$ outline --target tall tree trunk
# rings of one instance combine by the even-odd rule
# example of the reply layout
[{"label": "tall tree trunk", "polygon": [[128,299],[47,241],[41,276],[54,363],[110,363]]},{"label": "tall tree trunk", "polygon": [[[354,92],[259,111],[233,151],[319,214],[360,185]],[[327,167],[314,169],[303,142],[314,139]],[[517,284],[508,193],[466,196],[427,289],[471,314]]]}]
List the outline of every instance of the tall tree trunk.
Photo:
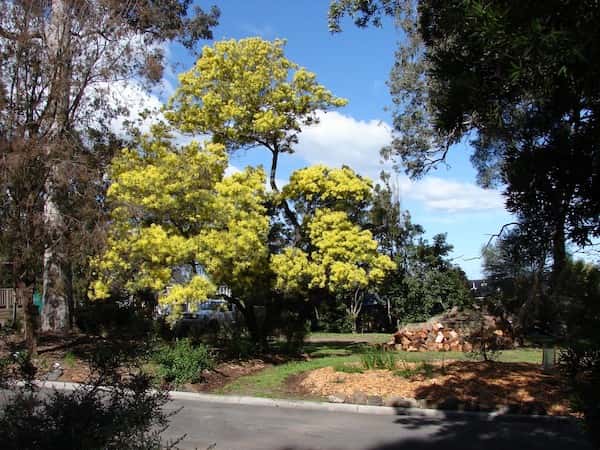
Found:
[{"label": "tall tree trunk", "polygon": [[[56,202],[54,185],[56,178],[56,168],[53,168],[46,184],[46,202],[44,206],[44,225],[51,240],[44,253],[43,266],[43,291],[42,330],[65,332],[69,330],[71,321],[69,304],[63,272],[64,260],[64,253],[60,248],[66,244],[59,239],[63,231],[63,221]],[[69,128],[69,113],[71,78],[71,21],[67,2],[63,0],[52,0],[51,20],[48,38],[49,47],[54,63],[57,67],[56,74],[50,89],[50,95],[56,109],[55,118],[56,122],[53,136],[57,142],[50,142],[49,145],[60,145],[61,138]]]},{"label": "tall tree trunk", "polygon": [[41,327],[43,331],[54,331],[65,332],[69,330],[70,326],[69,302],[67,297],[65,280],[63,268],[64,260],[64,256],[60,249],[61,243],[57,235],[61,232],[60,215],[49,193],[44,212],[44,221],[52,240],[58,241],[58,244],[53,244],[46,249],[44,253],[43,268],[43,288],[42,295],[43,303]]},{"label": "tall tree trunk", "polygon": [[353,333],[357,333],[358,329],[357,328],[357,321],[360,314],[362,308],[363,298],[361,294],[360,288],[357,288],[351,301],[350,310],[350,314],[352,322]]},{"label": "tall tree trunk", "polygon": [[29,286],[26,286],[24,282],[18,281],[16,288],[16,296],[15,300],[17,304],[21,304],[23,309],[25,328],[25,338],[27,350],[30,356],[37,356],[37,330],[38,326],[37,319],[38,313],[37,308],[33,303],[33,287]]}]

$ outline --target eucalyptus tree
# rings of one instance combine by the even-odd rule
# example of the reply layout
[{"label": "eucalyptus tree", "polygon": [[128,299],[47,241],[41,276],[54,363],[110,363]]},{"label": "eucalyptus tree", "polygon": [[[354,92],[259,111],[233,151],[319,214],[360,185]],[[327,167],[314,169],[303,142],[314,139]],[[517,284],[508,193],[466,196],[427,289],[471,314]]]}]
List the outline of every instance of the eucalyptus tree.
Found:
[{"label": "eucalyptus tree", "polygon": [[[212,37],[211,28],[217,24],[219,13],[214,7],[208,12],[191,7],[191,0],[140,0],[124,2],[112,0],[2,0],[0,24],[0,204],[2,211],[2,243],[4,252],[14,265],[18,284],[31,290],[40,280],[40,266],[43,265],[44,304],[42,325],[44,329],[66,330],[69,325],[68,281],[65,277],[65,269],[69,262],[67,251],[74,231],[94,228],[95,215],[85,217],[84,210],[68,210],[84,197],[94,202],[102,199],[105,159],[98,149],[110,150],[118,145],[111,136],[110,121],[122,112],[125,105],[115,102],[112,97],[119,82],[131,80],[153,82],[161,78],[166,45],[173,40],[192,50],[199,40]],[[97,189],[92,195],[80,191],[82,178],[87,188]]]}]

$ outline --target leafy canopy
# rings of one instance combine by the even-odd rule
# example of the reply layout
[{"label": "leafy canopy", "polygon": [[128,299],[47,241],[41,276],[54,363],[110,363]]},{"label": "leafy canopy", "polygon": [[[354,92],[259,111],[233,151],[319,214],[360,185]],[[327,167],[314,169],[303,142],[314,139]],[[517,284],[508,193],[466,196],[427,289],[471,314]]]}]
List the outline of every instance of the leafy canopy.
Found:
[{"label": "leafy canopy", "polygon": [[166,117],[182,131],[192,133],[210,133],[214,141],[223,144],[230,150],[262,144],[273,151],[292,152],[302,126],[309,125],[317,121],[316,111],[346,105],[346,100],[336,97],[316,81],[316,75],[285,58],[283,48],[286,41],[278,40],[272,42],[257,38],[221,41],[203,48],[202,55],[191,70],[180,75],[180,85],[170,102]]},{"label": "leafy canopy", "polygon": [[288,293],[296,291],[306,292],[312,289],[325,289],[332,293],[341,293],[364,289],[379,283],[384,279],[387,272],[394,269],[395,265],[389,257],[379,253],[377,241],[373,237],[370,231],[362,229],[357,223],[361,212],[371,199],[372,185],[370,180],[362,177],[349,168],[333,169],[318,165],[295,171],[290,178],[290,183],[283,188],[282,195],[288,200],[293,201],[294,206],[303,216],[304,245],[287,248],[281,253],[272,257],[272,269],[276,275],[276,289]]},{"label": "leafy canopy", "polygon": [[112,214],[113,220],[106,253],[94,263],[100,275],[94,286],[94,297],[107,297],[111,286],[117,286],[131,292],[147,289],[161,293],[160,302],[167,304],[183,304],[191,299],[202,300],[215,291],[215,284],[226,283],[235,291],[242,291],[252,285],[255,273],[267,264],[266,240],[269,223],[263,204],[265,197],[265,175],[263,170],[250,168],[228,177],[224,177],[227,159],[224,147],[220,144],[194,142],[180,147],[174,146],[164,128],[155,128],[153,136],[143,137],[137,149],[126,149],[114,160],[111,175],[113,182],[107,194],[114,207]]}]

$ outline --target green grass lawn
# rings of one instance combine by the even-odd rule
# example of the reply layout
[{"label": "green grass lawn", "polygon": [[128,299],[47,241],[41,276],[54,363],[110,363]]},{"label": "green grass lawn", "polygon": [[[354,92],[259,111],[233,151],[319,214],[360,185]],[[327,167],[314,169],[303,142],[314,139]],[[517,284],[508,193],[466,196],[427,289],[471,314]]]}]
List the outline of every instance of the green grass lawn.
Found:
[{"label": "green grass lawn", "polygon": [[307,338],[307,342],[365,342],[373,344],[380,343],[384,343],[390,340],[392,336],[390,333],[337,333],[313,332]]},{"label": "green grass lawn", "polygon": [[[366,343],[348,342],[338,340],[329,342],[307,342],[306,351],[312,359],[305,361],[294,361],[271,367],[255,374],[242,377],[223,387],[216,393],[278,398],[291,396],[285,386],[286,379],[291,376],[324,367],[360,362],[361,354],[369,348]],[[436,361],[443,360],[468,360],[470,355],[460,352],[395,352],[398,359],[410,362]],[[542,349],[524,348],[525,349],[507,350],[502,352],[497,360],[505,362],[524,362],[541,364],[542,356]]]}]

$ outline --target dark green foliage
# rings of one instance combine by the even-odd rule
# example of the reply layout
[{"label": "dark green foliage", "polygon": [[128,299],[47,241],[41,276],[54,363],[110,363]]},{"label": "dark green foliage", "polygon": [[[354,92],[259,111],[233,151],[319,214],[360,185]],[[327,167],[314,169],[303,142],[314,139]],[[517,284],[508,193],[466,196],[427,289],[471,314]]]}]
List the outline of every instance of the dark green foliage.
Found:
[{"label": "dark green foliage", "polygon": [[462,307],[470,305],[473,299],[467,285],[467,281],[464,272],[448,262],[447,255],[451,248],[445,241],[445,235],[436,235],[432,244],[422,239],[416,244],[411,246],[404,270],[400,269],[384,284],[381,295],[390,299],[392,315],[398,322],[403,323],[427,320],[432,316],[443,312],[455,307]]},{"label": "dark green foliage", "polygon": [[87,301],[83,304],[79,306],[76,317],[76,323],[79,329],[84,333],[92,335],[121,335],[125,334],[135,336],[139,336],[148,334],[153,331],[154,324],[151,316],[144,311],[134,305],[124,304],[112,298],[107,300]]},{"label": "dark green foliage", "polygon": [[574,402],[573,406],[584,413],[588,429],[597,446],[600,446],[600,268],[581,262],[569,264],[563,272],[560,280],[562,288],[559,294],[559,300],[566,311],[566,342],[560,356],[560,366],[570,382]]},{"label": "dark green foliage", "polygon": [[[25,353],[13,353],[9,360],[0,364],[0,377],[2,388],[10,390],[0,412],[0,441],[3,449],[12,450],[57,449],[103,450],[108,449],[153,449],[174,448],[175,443],[163,443],[160,434],[166,429],[170,415],[162,410],[168,399],[166,391],[153,388],[150,377],[137,370],[129,370],[127,376],[122,375],[125,368],[134,369],[139,361],[140,349],[121,343],[113,345],[100,345],[89,360],[92,375],[86,384],[71,391],[54,391],[48,395],[39,393],[33,382],[37,371]],[[17,380],[24,380],[26,384],[19,386],[15,385]]]},{"label": "dark green foliage", "polygon": [[492,245],[485,246],[482,252],[483,258],[483,270],[490,292],[486,300],[486,306],[491,314],[507,318],[511,316],[514,320],[514,327],[519,335],[526,335],[534,328],[549,330],[556,326],[557,306],[548,294],[549,274],[548,266],[549,242],[541,236],[533,238],[522,233],[519,227],[515,227],[506,232]]},{"label": "dark green foliage", "polygon": [[347,311],[346,305],[340,301],[333,301],[329,302],[323,302],[320,307],[318,313],[318,319],[316,325],[316,329],[326,332],[343,333],[347,333],[352,332],[353,326],[352,320]]},{"label": "dark green foliage", "polygon": [[402,323],[426,320],[432,316],[457,306],[461,307],[470,304],[472,297],[468,288],[465,274],[457,267],[451,264],[448,257],[453,248],[446,240],[446,234],[435,235],[431,243],[423,239],[424,229],[419,225],[413,224],[408,211],[402,211],[398,193],[390,186],[388,177],[383,177],[383,185],[376,186],[369,218],[373,234],[378,241],[382,251],[394,259],[398,269],[388,277],[379,290],[379,294],[385,304],[389,306],[387,327],[394,327],[398,323]]},{"label": "dark green foliage", "polygon": [[214,369],[215,361],[213,356],[208,347],[202,344],[193,344],[191,340],[187,339],[177,339],[173,345],[164,345],[155,353],[154,358],[155,362],[159,364],[158,373],[161,378],[168,382],[172,382],[178,385],[189,383],[196,383],[202,379],[202,371]]}]

